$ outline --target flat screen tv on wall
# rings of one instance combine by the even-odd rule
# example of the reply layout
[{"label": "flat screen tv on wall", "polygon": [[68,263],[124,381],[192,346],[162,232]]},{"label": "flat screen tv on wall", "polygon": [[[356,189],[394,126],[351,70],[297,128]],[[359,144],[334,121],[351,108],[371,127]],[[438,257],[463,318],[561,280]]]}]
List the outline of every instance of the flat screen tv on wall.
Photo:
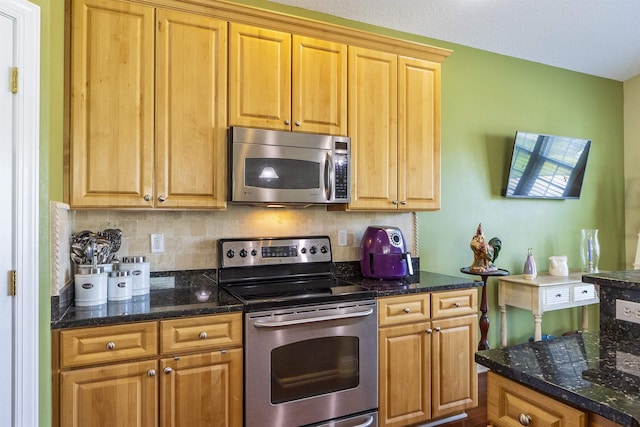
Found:
[{"label": "flat screen tv on wall", "polygon": [[506,186],[503,192],[504,196],[510,198],[572,199],[576,199],[580,197],[591,141],[586,139],[549,135],[536,133],[517,131],[514,144]]}]

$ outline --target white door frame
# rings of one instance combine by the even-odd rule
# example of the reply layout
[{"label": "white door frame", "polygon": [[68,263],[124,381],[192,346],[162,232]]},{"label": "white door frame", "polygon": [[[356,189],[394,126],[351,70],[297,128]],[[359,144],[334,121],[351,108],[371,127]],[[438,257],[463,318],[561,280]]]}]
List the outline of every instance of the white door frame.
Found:
[{"label": "white door frame", "polygon": [[19,70],[19,88],[14,100],[14,181],[14,200],[12,208],[15,220],[14,241],[15,268],[17,272],[17,293],[13,300],[14,322],[13,327],[14,337],[12,353],[14,366],[14,426],[38,427],[39,364],[39,308],[38,304],[40,275],[38,251],[39,241],[39,181],[40,41],[40,7],[25,0],[0,0],[0,12],[15,21],[14,33],[16,66]]}]

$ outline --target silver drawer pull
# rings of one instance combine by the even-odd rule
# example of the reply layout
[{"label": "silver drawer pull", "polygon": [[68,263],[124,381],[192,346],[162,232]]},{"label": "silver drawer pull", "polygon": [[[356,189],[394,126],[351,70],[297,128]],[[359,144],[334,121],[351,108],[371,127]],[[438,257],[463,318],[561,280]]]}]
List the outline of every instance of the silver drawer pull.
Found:
[{"label": "silver drawer pull", "polygon": [[522,413],[518,415],[518,420],[522,426],[529,426],[532,420],[530,415],[529,415]]},{"label": "silver drawer pull", "polygon": [[407,307],[403,309],[404,312],[408,314],[408,313],[412,312],[411,311],[409,307]]},{"label": "silver drawer pull", "polygon": [[561,298],[562,296],[562,294],[556,294],[555,297],[557,298]]},{"label": "silver drawer pull", "polygon": [[462,305],[458,302],[456,302],[452,305],[457,308],[461,306]]},{"label": "silver drawer pull", "polygon": [[207,337],[207,333],[205,331],[201,331],[203,332],[200,332],[199,337],[201,339],[206,339]]},{"label": "silver drawer pull", "polygon": [[589,291],[585,289],[585,290],[582,291],[582,294],[588,294],[589,292]]},{"label": "silver drawer pull", "polygon": [[107,350],[113,350],[117,347],[116,346],[115,342],[108,342],[106,345]]}]

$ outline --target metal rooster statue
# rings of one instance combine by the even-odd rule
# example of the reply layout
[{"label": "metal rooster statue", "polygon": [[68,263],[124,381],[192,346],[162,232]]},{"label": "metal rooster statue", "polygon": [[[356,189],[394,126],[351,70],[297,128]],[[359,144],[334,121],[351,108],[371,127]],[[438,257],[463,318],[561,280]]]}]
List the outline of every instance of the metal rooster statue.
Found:
[{"label": "metal rooster statue", "polygon": [[482,232],[481,222],[477,228],[476,234],[473,237],[470,244],[471,249],[474,255],[474,259],[473,263],[469,268],[470,271],[476,273],[483,273],[497,271],[498,269],[494,264],[501,249],[502,243],[499,237],[492,237],[487,244]]}]

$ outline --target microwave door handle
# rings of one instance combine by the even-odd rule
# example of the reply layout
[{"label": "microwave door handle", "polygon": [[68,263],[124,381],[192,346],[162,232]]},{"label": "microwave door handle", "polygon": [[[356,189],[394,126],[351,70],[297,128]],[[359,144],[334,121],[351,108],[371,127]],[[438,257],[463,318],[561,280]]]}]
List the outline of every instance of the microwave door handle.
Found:
[{"label": "microwave door handle", "polygon": [[332,197],[333,179],[333,163],[331,153],[327,152],[325,160],[324,171],[324,188],[326,200],[330,201]]}]

